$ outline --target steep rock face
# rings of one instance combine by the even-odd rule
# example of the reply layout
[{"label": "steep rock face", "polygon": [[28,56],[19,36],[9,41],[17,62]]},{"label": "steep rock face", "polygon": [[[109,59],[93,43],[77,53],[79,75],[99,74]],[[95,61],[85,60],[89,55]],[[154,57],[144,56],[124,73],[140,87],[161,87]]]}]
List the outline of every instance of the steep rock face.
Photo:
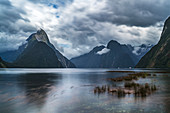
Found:
[{"label": "steep rock face", "polygon": [[103,46],[96,47],[91,51],[89,53],[82,55],[78,57],[72,58],[71,60],[77,67],[84,68],[119,68],[117,67],[124,68],[133,67],[135,64],[132,57],[133,57],[133,55],[131,51],[129,50],[127,46],[123,45],[122,45],[116,41],[112,40],[108,43],[107,47]]},{"label": "steep rock face", "polygon": [[163,30],[161,36],[160,40],[157,45],[154,46],[147,54],[142,57],[142,58],[136,66],[138,68],[170,68],[170,16],[165,22]]},{"label": "steep rock face", "polygon": [[69,68],[74,68],[75,66],[74,64],[59,52],[50,42],[47,35],[43,29],[41,29],[36,32],[38,33],[34,33],[31,35],[29,37],[26,41],[27,41],[26,43],[20,46],[18,50],[11,51],[7,51],[2,53],[0,53],[0,55],[4,61],[11,62],[9,63],[16,62],[17,62],[20,57],[24,55],[21,55],[22,52],[23,54],[23,51],[27,51],[34,46],[35,43],[39,42],[43,42],[47,45],[54,51],[56,56],[57,56],[59,61],[61,62],[62,66],[62,67]]},{"label": "steep rock face", "polygon": [[82,55],[78,57],[76,57],[70,60],[77,66],[75,67],[84,68],[96,68],[94,67],[99,68],[100,67],[101,57],[101,56],[96,53],[99,51],[100,51],[106,47],[103,46],[98,46],[94,48],[93,49],[93,50],[86,54]]},{"label": "steep rock face", "polygon": [[137,56],[137,64],[141,58],[154,46],[149,44],[148,45],[144,44],[141,45],[137,46],[133,46],[132,52]]},{"label": "steep rock face", "polygon": [[63,67],[68,68],[75,68],[76,66],[69,60],[64,56],[56,49],[55,48],[52,44],[48,45],[54,50],[56,55],[61,63]]},{"label": "steep rock face", "polygon": [[55,48],[53,44],[51,44],[49,40],[47,35],[44,30],[40,29],[42,30],[37,31],[37,33],[32,34],[27,40],[29,44],[35,43],[33,42],[37,40],[38,41],[40,41],[46,43],[48,46],[54,50],[56,55],[61,63],[63,67],[70,68],[75,68],[75,65],[69,60],[64,56]]},{"label": "steep rock face", "polygon": [[137,64],[141,57],[149,51],[153,46],[151,45],[147,45],[143,44],[138,46],[133,46],[129,45],[121,44],[114,40],[111,40],[107,45],[106,47],[102,45],[103,46],[98,46],[93,49],[93,50],[88,53],[85,54],[71,59],[71,60],[77,67],[84,68],[119,68],[117,67],[124,68],[133,67]]},{"label": "steep rock face", "polygon": [[108,50],[109,49],[111,50],[107,53],[103,55],[105,56],[107,60],[103,59],[106,61],[103,61],[104,66],[109,67],[117,68],[118,67],[123,68],[134,67],[135,63],[133,60],[134,59],[133,56],[132,52],[129,49],[126,45],[122,45],[116,41],[113,41],[113,40],[109,42],[107,46]]},{"label": "steep rock face", "polygon": [[63,67],[62,65],[55,54],[55,53],[52,48],[51,48],[45,43],[40,41],[39,43],[39,41],[35,41],[33,45],[32,43],[30,47],[28,44],[28,46],[23,52],[17,59],[13,64],[17,67],[32,68],[59,68]]}]

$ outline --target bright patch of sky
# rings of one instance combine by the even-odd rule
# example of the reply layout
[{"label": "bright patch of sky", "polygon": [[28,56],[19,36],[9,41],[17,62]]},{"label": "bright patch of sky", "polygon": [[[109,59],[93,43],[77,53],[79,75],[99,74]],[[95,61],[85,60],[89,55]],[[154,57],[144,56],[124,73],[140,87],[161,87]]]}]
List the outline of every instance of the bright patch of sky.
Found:
[{"label": "bright patch of sky", "polygon": [[45,30],[48,35],[50,40],[59,51],[63,53],[66,57],[70,58],[89,52],[93,48],[98,45],[104,45],[111,40],[115,40],[122,44],[129,44],[137,46],[141,44],[156,44],[160,37],[163,25],[163,23],[170,13],[169,12],[170,2],[167,0],[137,0],[139,1],[133,0],[92,0],[54,0],[0,0],[0,47],[1,45],[0,52],[8,50],[17,49],[30,35],[36,31],[41,28]]}]

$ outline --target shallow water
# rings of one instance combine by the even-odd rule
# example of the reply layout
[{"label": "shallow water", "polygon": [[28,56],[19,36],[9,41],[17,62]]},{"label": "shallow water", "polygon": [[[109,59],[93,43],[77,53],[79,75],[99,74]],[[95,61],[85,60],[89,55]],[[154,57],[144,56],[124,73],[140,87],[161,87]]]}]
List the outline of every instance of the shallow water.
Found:
[{"label": "shallow water", "polygon": [[[154,113],[166,113],[170,112],[170,73],[157,73],[155,72],[166,71],[168,70],[164,70],[144,69],[146,70],[138,69],[130,69],[133,71],[140,72],[144,72],[155,73],[159,76],[153,77],[153,76],[142,79],[136,82],[143,83],[150,83],[154,82],[159,88],[158,90],[151,95],[145,98],[137,97],[132,96],[134,95],[126,95],[125,97],[119,98],[117,96],[108,94],[106,93],[98,95],[93,92],[94,87],[100,85],[108,85],[117,84],[117,86],[123,86],[124,82],[120,82],[116,83],[106,80],[107,78],[111,78],[128,75],[128,73],[114,72],[106,72],[106,71],[115,69],[0,69],[0,113],[113,113],[122,112],[141,113],[145,112]],[[169,75],[167,76],[160,76],[162,75]]]}]

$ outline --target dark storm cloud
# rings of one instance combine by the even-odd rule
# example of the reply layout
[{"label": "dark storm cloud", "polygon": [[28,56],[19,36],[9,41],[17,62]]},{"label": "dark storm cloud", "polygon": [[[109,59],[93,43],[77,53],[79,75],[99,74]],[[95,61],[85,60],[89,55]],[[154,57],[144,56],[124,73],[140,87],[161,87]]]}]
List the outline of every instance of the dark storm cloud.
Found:
[{"label": "dark storm cloud", "polygon": [[[170,6],[170,2],[167,0],[130,0],[95,0],[94,5],[88,3],[90,0],[87,1],[87,4],[80,2],[77,0],[71,5],[73,6],[68,8],[71,10],[64,12],[68,15],[63,17],[69,17],[70,21],[65,23],[59,27],[64,28],[61,33],[64,33],[64,36],[58,36],[71,42],[73,48],[79,49],[78,54],[82,54],[90,50],[97,45],[103,44],[107,44],[111,40],[116,40],[121,43],[126,44],[138,45],[143,44],[156,44],[159,39],[163,25],[159,23],[163,23],[165,19],[169,16],[170,12],[169,8]],[[90,48],[84,48],[88,46]]]},{"label": "dark storm cloud", "polygon": [[1,17],[0,22],[0,31],[3,32],[15,33],[15,31],[12,27],[11,29],[11,25],[10,27],[11,23],[15,23],[18,19],[22,19],[22,18],[18,12],[18,9],[15,9],[8,0],[1,0],[0,3],[0,19]]},{"label": "dark storm cloud", "polygon": [[29,20],[22,17],[21,15],[25,15],[26,13],[25,11],[20,8],[18,8],[14,7],[10,1],[6,0],[0,0],[0,48],[0,52],[12,49],[17,49],[19,45],[21,45],[25,39],[26,35],[28,32],[32,32],[36,31],[35,27],[34,27],[31,25]]},{"label": "dark storm cloud", "polygon": [[[13,4],[9,3],[11,2],[7,0],[1,0],[0,3],[0,32],[5,32],[11,34],[16,34],[20,31],[23,30],[21,31],[27,32],[31,32],[35,30],[35,28],[34,28],[30,25],[26,24],[30,21],[26,19],[25,20],[22,16],[21,18],[21,14],[26,14],[24,10],[19,9],[11,5]],[[15,23],[19,20],[21,20],[25,22],[23,23],[18,25],[18,24]],[[26,25],[24,28],[24,24]]]},{"label": "dark storm cloud", "polygon": [[120,25],[123,24],[131,26],[138,26],[145,27],[153,25],[160,21],[163,21],[170,13],[170,9],[169,11],[170,4],[169,0],[133,0],[129,1],[125,0],[107,0],[107,5],[101,12],[93,13],[89,13],[88,16],[92,19],[94,19],[101,22],[110,22],[114,24]]},{"label": "dark storm cloud", "polygon": [[163,20],[164,21],[170,13],[169,9],[170,5],[169,0],[23,0],[10,0],[10,2],[7,0],[0,0],[0,51],[6,48],[16,48],[11,46],[15,45],[19,45],[23,41],[32,33],[36,31],[36,28],[43,28],[47,33],[52,43],[69,58],[83,54],[90,51],[94,47],[102,44],[106,45],[110,40],[116,40],[123,44],[130,44],[134,45],[145,44],[155,44],[159,39],[161,33]]}]

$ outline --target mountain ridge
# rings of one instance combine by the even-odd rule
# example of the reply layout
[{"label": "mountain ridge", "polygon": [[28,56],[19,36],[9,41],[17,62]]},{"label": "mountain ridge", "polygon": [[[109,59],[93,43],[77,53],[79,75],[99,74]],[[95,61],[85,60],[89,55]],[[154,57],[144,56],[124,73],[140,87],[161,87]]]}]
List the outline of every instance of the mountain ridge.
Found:
[{"label": "mountain ridge", "polygon": [[[41,56],[50,61],[50,60],[59,65],[56,65],[51,62],[45,62],[49,64],[49,67],[61,67],[70,68],[74,68],[75,66],[75,65],[59,52],[50,42],[46,33],[43,29],[41,29],[36,32],[38,33],[34,33],[32,34],[25,40],[28,42],[20,46],[18,50],[12,51],[7,52],[11,58],[14,54],[15,55],[15,59],[14,57],[11,63],[6,62],[1,59],[4,63],[5,64],[7,64],[7,67],[48,67],[43,61],[45,60],[41,58]],[[40,57],[40,58],[39,60],[38,57],[35,61],[33,57],[32,57],[34,54]],[[1,56],[5,57],[6,54],[2,55],[4,54],[0,54],[0,56],[3,55]],[[38,66],[36,62],[38,61],[42,63],[42,65],[39,63],[38,62]],[[31,63],[31,59],[34,61],[33,63],[32,61]],[[46,51],[47,49],[49,52],[49,53]],[[44,54],[41,52],[44,51]],[[38,46],[42,46],[41,48]],[[51,56],[49,55],[47,54],[51,54]],[[29,61],[30,61],[30,62],[26,62]],[[35,65],[30,65],[33,64]],[[36,49],[35,47],[36,45]],[[42,62],[40,61],[42,60]],[[56,54],[53,54],[54,53]],[[52,59],[54,60],[51,60]]]},{"label": "mountain ridge", "polygon": [[[137,63],[138,62],[140,57],[143,55],[143,51],[141,51],[141,54],[137,55],[136,55],[131,51],[134,51],[134,47],[133,47],[130,45],[121,44],[118,42],[114,40],[110,40],[106,46],[103,45],[94,47],[91,51],[82,55],[75,57],[71,59],[70,60],[77,66],[75,67],[84,68],[119,68],[117,67],[122,68],[120,67],[125,68],[134,67]],[[142,49],[144,48],[148,49],[145,51],[147,51],[151,48],[146,45],[141,47]],[[121,62],[123,63],[118,63]]]},{"label": "mountain ridge", "polygon": [[50,43],[50,42],[47,35],[43,29],[41,29],[36,32],[38,33],[34,33],[27,39],[28,41],[28,42],[33,40],[33,42],[36,38],[38,41],[46,42],[45,43],[54,50],[60,62],[62,63],[63,67],[70,68],[75,68],[76,66],[69,60],[64,56],[56,49],[52,43]]},{"label": "mountain ridge", "polygon": [[165,22],[164,21],[164,26],[162,31],[160,39],[158,43],[144,56],[143,56],[139,62],[136,66],[138,68],[170,68],[170,48],[169,50],[170,46],[170,18],[169,16]]}]

